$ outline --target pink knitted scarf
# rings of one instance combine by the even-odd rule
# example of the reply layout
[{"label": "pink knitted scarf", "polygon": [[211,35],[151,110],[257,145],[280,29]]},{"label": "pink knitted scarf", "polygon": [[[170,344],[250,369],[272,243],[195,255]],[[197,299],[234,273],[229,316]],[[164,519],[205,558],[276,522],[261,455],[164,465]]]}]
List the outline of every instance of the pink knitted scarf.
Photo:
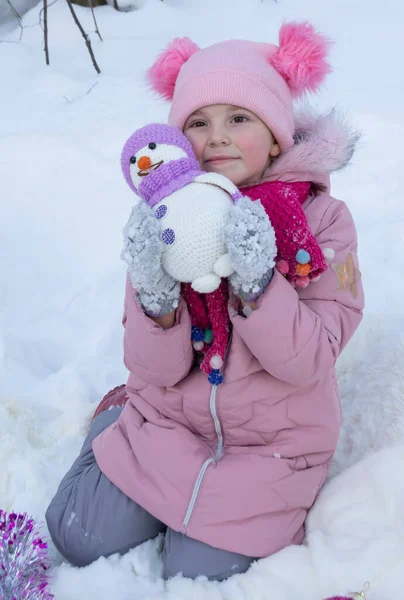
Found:
[{"label": "pink knitted scarf", "polygon": [[[306,287],[311,280],[316,281],[327,268],[323,254],[308,224],[302,205],[311,193],[311,182],[300,182],[286,183],[279,180],[242,188],[242,194],[252,199],[261,201],[275,231],[278,254],[276,258],[277,268],[294,287]],[[221,369],[223,365],[229,336],[230,322],[228,311],[228,286],[226,280],[222,280],[221,284],[217,290],[210,294],[200,294],[194,291],[189,284],[182,284],[182,294],[187,304],[190,313],[192,326],[192,339],[195,350],[203,353],[204,357],[201,366],[202,371],[208,374],[211,384],[220,384],[223,378]]]}]

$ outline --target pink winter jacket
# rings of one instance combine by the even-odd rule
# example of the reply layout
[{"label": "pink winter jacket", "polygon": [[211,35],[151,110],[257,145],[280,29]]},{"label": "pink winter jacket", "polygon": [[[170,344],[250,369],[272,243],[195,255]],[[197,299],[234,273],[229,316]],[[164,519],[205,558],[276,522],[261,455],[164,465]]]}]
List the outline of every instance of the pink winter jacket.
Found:
[{"label": "pink winter jacket", "polygon": [[[351,266],[351,279],[344,281],[331,266],[318,282],[297,291],[276,271],[256,310],[247,318],[238,315],[229,303],[232,331],[222,386],[214,387],[194,363],[190,318],[184,300],[177,310],[175,327],[164,331],[143,313],[129,279],[126,283],[124,352],[125,364],[130,373],[127,385],[128,401],[118,420],[92,442],[97,462],[104,474],[127,495],[171,528],[212,546],[254,557],[263,557],[303,540],[306,515],[326,478],[340,432],[341,412],[335,369],[336,361],[360,322],[364,303],[361,283]],[[352,154],[354,141],[348,130],[332,114],[321,119],[304,117],[295,148],[276,161],[266,179],[326,181],[329,172],[345,165]],[[349,265],[350,255],[357,270],[357,237],[351,214],[344,203],[323,192],[305,201],[304,212],[321,248],[330,248],[335,251],[334,265]]]}]

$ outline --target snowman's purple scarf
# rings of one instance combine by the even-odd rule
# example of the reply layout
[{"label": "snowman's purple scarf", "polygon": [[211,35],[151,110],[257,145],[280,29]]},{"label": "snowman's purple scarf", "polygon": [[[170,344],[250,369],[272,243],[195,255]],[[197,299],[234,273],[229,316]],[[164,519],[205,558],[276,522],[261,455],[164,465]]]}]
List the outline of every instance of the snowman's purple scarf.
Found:
[{"label": "snowman's purple scarf", "polygon": [[168,196],[193,181],[201,172],[198,162],[190,158],[182,158],[165,163],[145,177],[140,184],[138,192],[140,197],[144,199],[147,204],[151,208]]}]

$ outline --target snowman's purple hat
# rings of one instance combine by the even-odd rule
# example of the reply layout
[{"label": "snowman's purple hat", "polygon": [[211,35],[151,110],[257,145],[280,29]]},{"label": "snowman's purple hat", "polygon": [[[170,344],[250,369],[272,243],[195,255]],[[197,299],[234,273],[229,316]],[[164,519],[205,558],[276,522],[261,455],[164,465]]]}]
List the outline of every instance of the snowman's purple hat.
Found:
[{"label": "snowman's purple hat", "polygon": [[[177,128],[164,124],[150,124],[136,131],[125,143],[121,156],[121,165],[124,176],[130,188],[145,201],[151,207],[172,193],[193,181],[195,177],[201,173],[198,161],[195,156],[191,145],[183,133]],[[144,177],[138,189],[134,185],[130,175],[130,159],[142,148],[151,143],[172,145],[181,148],[186,153],[187,157],[169,160],[148,175]]]}]

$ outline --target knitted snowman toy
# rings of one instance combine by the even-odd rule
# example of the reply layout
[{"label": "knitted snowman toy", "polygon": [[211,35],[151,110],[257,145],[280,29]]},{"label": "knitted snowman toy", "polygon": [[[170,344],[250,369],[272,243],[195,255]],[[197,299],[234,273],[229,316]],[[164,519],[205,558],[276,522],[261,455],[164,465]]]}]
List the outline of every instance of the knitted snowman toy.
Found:
[{"label": "knitted snowman toy", "polygon": [[[206,294],[215,291],[219,286],[222,278],[229,277],[233,272],[224,241],[224,227],[228,224],[230,208],[242,195],[234,184],[227,178],[219,174],[202,172],[196,159],[190,144],[181,131],[169,125],[159,124],[150,124],[135,132],[128,140],[123,149],[121,160],[122,169],[127,183],[148,206],[160,224],[161,238],[165,245],[162,261],[163,268],[173,279],[180,282],[189,283],[195,291]],[[131,230],[130,221],[126,232],[131,237],[137,234]]]}]

